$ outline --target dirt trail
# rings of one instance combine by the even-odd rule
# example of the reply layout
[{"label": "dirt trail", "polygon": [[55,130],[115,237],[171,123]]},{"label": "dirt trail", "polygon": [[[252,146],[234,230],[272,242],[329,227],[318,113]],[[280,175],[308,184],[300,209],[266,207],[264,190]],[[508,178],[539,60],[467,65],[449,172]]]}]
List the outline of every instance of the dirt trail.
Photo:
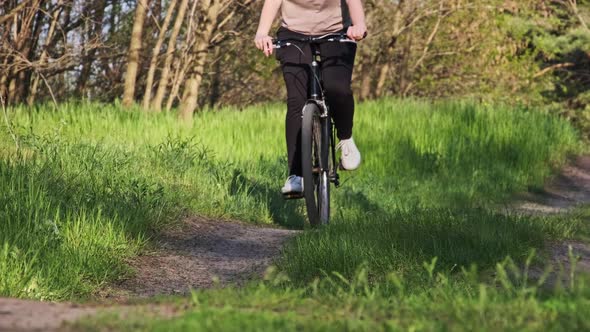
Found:
[{"label": "dirt trail", "polygon": [[[147,252],[130,263],[137,272],[136,276],[106,291],[103,297],[123,303],[126,299],[159,295],[186,294],[192,289],[208,288],[214,285],[215,278],[220,285],[235,284],[240,285],[255,277],[261,276],[279,253],[285,241],[299,232],[297,231],[262,227],[240,222],[229,222],[195,217],[187,220],[184,224],[176,229],[168,230],[158,238],[154,246],[155,250]],[[6,299],[0,299],[0,331],[48,331],[57,330],[65,322],[74,321],[84,316],[105,310],[104,306],[81,306],[65,303],[52,303]],[[158,314],[169,309],[163,306],[154,309]],[[117,311],[123,310],[126,306],[118,306]]]},{"label": "dirt trail", "polygon": [[9,331],[73,331],[64,323],[74,322],[86,316],[96,315],[98,313],[103,314],[114,313],[120,317],[132,316],[139,317],[148,317],[171,318],[175,317],[186,311],[188,304],[180,302],[172,304],[119,304],[115,306],[106,304],[81,305],[68,303],[54,303],[12,299],[0,299],[0,332]]},{"label": "dirt trail", "polygon": [[579,157],[567,166],[549,183],[545,187],[543,191],[534,193],[525,193],[517,197],[515,210],[520,213],[531,214],[551,214],[567,212],[579,205],[590,202],[590,156]]},{"label": "dirt trail", "polygon": [[[521,214],[538,215],[545,215],[569,212],[578,206],[590,203],[590,155],[577,158],[567,166],[553,179],[546,185],[543,191],[532,193],[526,193],[519,196],[511,210]],[[561,282],[566,285],[569,281],[567,274],[571,266],[569,248],[572,247],[572,253],[579,258],[576,267],[577,272],[590,273],[590,244],[579,241],[569,240],[570,241],[557,242],[548,244],[547,249],[548,260],[546,263],[554,268],[557,272],[551,274],[548,281],[548,285],[553,285],[556,281],[559,266],[564,267],[566,274],[561,276]],[[534,267],[532,273],[538,276],[542,275],[545,267]]]},{"label": "dirt trail", "polygon": [[74,321],[83,316],[94,313],[96,309],[88,308],[84,308],[78,305],[62,303],[51,303],[10,299],[0,299],[0,331],[50,331],[59,328],[65,321]]},{"label": "dirt trail", "polygon": [[137,276],[123,283],[119,288],[126,296],[139,297],[148,297],[156,295],[185,294],[192,289],[208,288],[214,285],[214,278],[220,285],[235,284],[239,285],[254,277],[262,275],[275,257],[279,254],[282,246],[286,240],[298,232],[290,230],[260,227],[240,222],[223,222],[201,218],[194,218],[186,221],[181,228],[165,232],[158,241],[156,251],[145,254],[131,263],[137,272]]},{"label": "dirt trail", "polygon": [[[218,278],[219,284],[242,284],[253,277],[261,275],[266,268],[279,253],[286,240],[297,234],[297,231],[261,227],[239,222],[225,222],[201,218],[188,219],[181,227],[166,232],[159,238],[154,246],[155,250],[146,253],[130,263],[137,271],[136,276],[106,292],[105,297],[120,301],[127,298],[174,294],[185,294],[192,288],[206,288],[212,286],[214,277]],[[512,213],[537,214],[549,214],[565,212],[580,204],[590,203],[590,156],[578,158],[549,183],[543,192],[522,194],[509,209]],[[64,303],[47,303],[7,299],[0,299],[0,331],[46,331],[57,330],[65,322],[74,321],[85,315],[96,313],[101,307],[85,307]],[[568,251],[569,245],[581,259],[578,265],[578,270],[590,272],[590,246],[584,243],[573,241],[548,245],[550,263],[561,263],[567,266],[569,259]],[[156,308],[155,311],[168,310],[165,308]],[[126,310],[119,305],[117,311]]]}]

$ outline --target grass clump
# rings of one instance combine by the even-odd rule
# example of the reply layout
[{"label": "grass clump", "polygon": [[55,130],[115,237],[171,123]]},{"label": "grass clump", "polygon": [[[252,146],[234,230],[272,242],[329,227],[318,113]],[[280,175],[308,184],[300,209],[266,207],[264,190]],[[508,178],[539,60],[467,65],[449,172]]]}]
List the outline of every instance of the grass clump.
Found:
[{"label": "grass clump", "polygon": [[[1,207],[0,243],[3,247],[0,265],[0,295],[41,299],[68,299],[91,294],[97,288],[126,274],[128,269],[124,263],[125,259],[136,255],[144,242],[145,223],[154,225],[161,217],[163,204],[154,205],[153,192],[146,192],[147,184],[128,178],[119,178],[116,170],[109,170],[102,173],[85,169],[84,163],[88,159],[67,159],[69,163],[63,163],[58,160],[34,156],[29,158],[17,157],[10,161],[0,160],[0,191],[4,193],[0,199]],[[74,149],[79,158],[82,151]],[[66,158],[67,151],[58,155]]]}]

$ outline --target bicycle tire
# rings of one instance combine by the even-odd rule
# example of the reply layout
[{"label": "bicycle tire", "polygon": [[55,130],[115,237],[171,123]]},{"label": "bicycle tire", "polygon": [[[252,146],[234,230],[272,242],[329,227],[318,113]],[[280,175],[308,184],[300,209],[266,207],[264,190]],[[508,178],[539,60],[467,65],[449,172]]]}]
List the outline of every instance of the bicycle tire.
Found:
[{"label": "bicycle tire", "polygon": [[330,211],[330,188],[329,165],[329,133],[328,120],[320,117],[320,109],[315,103],[309,103],[304,107],[303,114],[301,142],[302,140],[302,166],[304,186],[304,195],[309,221],[312,226],[316,226],[329,223]]}]

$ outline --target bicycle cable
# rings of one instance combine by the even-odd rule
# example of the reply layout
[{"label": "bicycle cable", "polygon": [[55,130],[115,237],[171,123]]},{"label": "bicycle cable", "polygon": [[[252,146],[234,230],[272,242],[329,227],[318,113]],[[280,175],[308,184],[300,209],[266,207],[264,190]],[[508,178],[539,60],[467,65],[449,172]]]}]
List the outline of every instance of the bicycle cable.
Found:
[{"label": "bicycle cable", "polygon": [[[309,72],[313,75],[314,79],[321,88],[322,84],[321,86],[321,80],[318,76],[313,70],[312,64],[306,64],[309,68]],[[306,55],[305,53],[298,45],[291,42],[289,42],[284,45],[286,46],[294,46],[301,54],[304,58]],[[325,100],[325,97],[324,92],[322,87],[321,91],[322,95],[322,99]],[[312,57],[312,61],[314,61],[313,59]],[[313,58],[313,53],[312,56]]]}]

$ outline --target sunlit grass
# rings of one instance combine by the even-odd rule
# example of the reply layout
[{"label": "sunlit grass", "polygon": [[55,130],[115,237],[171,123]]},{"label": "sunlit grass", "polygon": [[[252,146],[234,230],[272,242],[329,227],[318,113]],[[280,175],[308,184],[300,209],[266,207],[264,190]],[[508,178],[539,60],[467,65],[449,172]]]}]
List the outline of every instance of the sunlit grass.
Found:
[{"label": "sunlit grass", "polygon": [[[0,219],[0,295],[49,299],[69,299],[85,296],[126,275],[125,260],[140,251],[145,241],[168,223],[180,221],[184,215],[195,214],[304,228],[305,216],[302,202],[285,202],[278,191],[286,175],[283,107],[277,105],[255,106],[239,111],[228,109],[199,113],[191,125],[179,123],[174,114],[147,114],[122,110],[118,105],[63,104],[55,112],[51,108],[10,110],[9,117],[18,142],[13,141],[4,125],[0,131]],[[305,284],[323,272],[337,271],[348,279],[362,263],[373,278],[383,278],[390,271],[404,272],[410,280],[424,261],[436,256],[442,269],[476,264],[488,268],[508,255],[521,260],[531,248],[542,248],[545,239],[569,237],[576,232],[565,220],[542,220],[497,215],[491,209],[515,192],[542,186],[544,180],[572,154],[581,150],[576,131],[564,120],[530,110],[485,106],[469,102],[432,103],[420,101],[384,100],[359,104],[354,137],[364,156],[361,170],[343,174],[343,186],[334,191],[333,227],[306,233],[289,244],[279,265],[295,283]]]}]

